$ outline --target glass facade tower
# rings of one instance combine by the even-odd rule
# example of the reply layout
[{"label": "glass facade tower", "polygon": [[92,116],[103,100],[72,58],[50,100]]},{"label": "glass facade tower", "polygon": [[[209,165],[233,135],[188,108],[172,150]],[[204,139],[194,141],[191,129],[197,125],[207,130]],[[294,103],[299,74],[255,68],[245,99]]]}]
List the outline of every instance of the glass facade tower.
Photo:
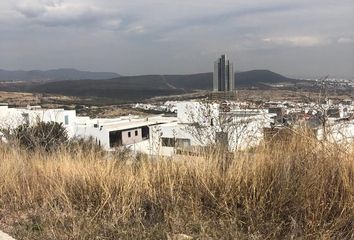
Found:
[{"label": "glass facade tower", "polygon": [[235,84],[233,64],[228,59],[226,55],[221,55],[221,56],[214,64],[213,85],[213,91],[234,91],[235,89],[234,84]]}]

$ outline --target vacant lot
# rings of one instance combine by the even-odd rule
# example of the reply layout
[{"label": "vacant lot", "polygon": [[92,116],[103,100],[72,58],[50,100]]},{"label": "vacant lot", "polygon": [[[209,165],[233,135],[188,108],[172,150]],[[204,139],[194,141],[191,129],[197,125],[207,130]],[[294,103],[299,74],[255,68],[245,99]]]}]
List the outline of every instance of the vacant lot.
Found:
[{"label": "vacant lot", "polygon": [[232,158],[214,150],[206,153],[201,153],[199,157],[187,157],[182,160],[174,161],[162,158],[152,160],[142,157],[137,160],[130,157],[112,156],[92,151],[83,151],[79,149],[63,150],[54,153],[26,152],[10,146],[0,146],[0,228],[19,239],[167,239],[178,234],[185,234],[196,239],[354,239],[354,152],[346,153],[340,148],[302,136],[284,145],[261,146],[251,152],[235,153]]},{"label": "vacant lot", "polygon": [[60,95],[40,94],[29,93],[19,92],[12,92],[0,91],[0,102],[3,103],[8,103],[8,104],[13,106],[24,107],[28,105],[41,105],[45,107],[56,107],[60,105],[71,105],[72,103],[73,102],[78,100],[78,98],[64,96]]}]

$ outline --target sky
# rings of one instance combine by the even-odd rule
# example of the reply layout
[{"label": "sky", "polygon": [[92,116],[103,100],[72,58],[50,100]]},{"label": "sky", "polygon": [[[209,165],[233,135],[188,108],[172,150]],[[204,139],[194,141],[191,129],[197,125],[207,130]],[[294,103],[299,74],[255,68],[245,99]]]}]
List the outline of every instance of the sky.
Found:
[{"label": "sky", "polygon": [[289,76],[302,77],[331,76],[354,78],[354,0],[194,0],[0,0],[0,69],[17,70],[72,68],[95,71],[111,71],[126,75],[153,74],[173,74],[207,72],[213,70],[213,63],[220,54],[226,53],[234,63],[236,71],[242,71],[254,69],[268,69]]}]

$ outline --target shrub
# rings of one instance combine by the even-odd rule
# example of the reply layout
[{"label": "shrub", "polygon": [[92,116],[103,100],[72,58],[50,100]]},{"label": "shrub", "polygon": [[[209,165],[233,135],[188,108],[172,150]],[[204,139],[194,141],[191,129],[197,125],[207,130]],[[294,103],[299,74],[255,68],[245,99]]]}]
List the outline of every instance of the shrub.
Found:
[{"label": "shrub", "polygon": [[68,138],[66,130],[61,123],[51,122],[38,122],[35,126],[30,126],[27,124],[21,125],[14,130],[11,135],[11,139],[17,141],[21,147],[23,147],[29,150],[41,149],[47,151],[51,151],[56,149],[60,146],[68,141]]}]

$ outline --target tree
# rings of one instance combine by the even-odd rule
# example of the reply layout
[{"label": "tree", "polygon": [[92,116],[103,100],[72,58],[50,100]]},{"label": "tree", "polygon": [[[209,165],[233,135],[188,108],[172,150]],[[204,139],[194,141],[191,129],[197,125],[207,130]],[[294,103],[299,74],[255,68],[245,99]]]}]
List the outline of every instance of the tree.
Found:
[{"label": "tree", "polygon": [[37,121],[36,125],[32,126],[25,124],[19,126],[8,134],[9,135],[8,139],[18,142],[20,146],[24,147],[28,150],[34,150],[39,149],[47,151],[52,151],[56,149],[61,146],[68,141],[68,136],[66,130],[62,124],[63,123],[51,122],[41,122]]},{"label": "tree", "polygon": [[261,139],[263,131],[261,130],[267,123],[269,124],[271,120],[267,116],[266,111],[255,109],[243,109],[231,110],[235,107],[231,103],[225,101],[219,104],[215,102],[200,102],[187,109],[189,121],[185,128],[187,132],[191,134],[201,145],[208,146],[217,146],[218,150],[235,152],[242,149],[253,146]]}]

